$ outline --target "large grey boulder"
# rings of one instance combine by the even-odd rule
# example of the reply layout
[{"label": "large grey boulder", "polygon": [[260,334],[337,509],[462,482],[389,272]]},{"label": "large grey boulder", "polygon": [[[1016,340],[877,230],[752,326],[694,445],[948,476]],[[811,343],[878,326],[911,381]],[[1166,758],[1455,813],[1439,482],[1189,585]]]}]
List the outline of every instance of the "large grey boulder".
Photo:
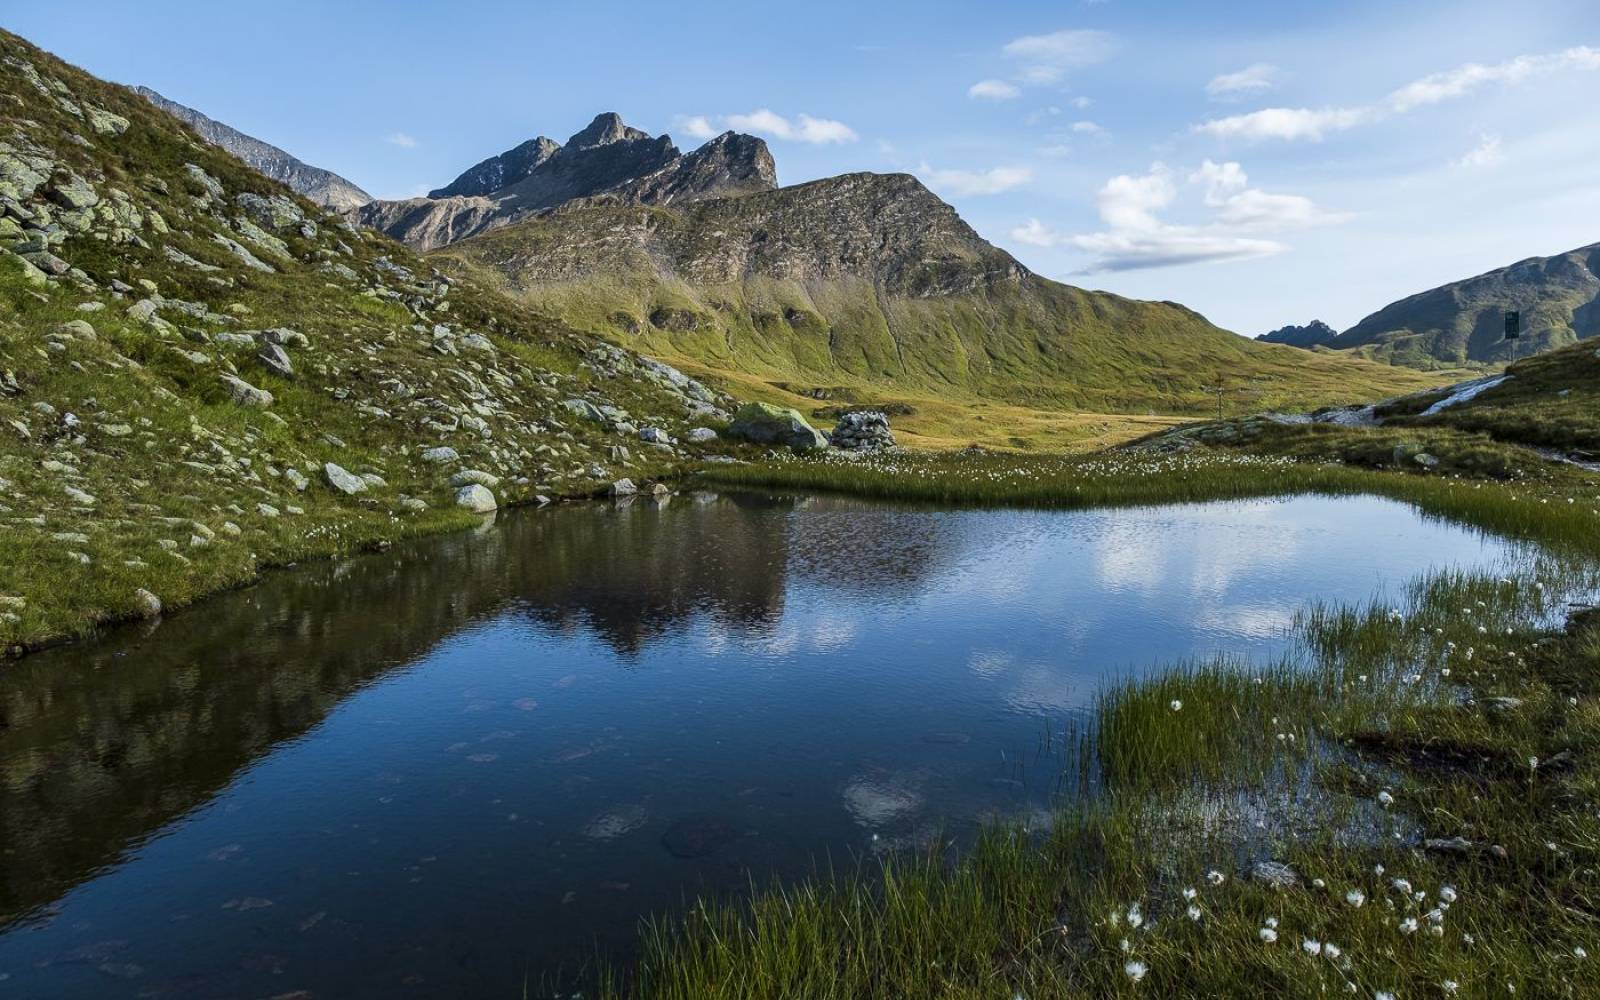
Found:
[{"label": "large grey boulder", "polygon": [[753,401],[740,407],[727,431],[729,436],[759,443],[773,443],[783,445],[798,451],[821,449],[828,447],[828,440],[822,433],[811,426],[798,411]]},{"label": "large grey boulder", "polygon": [[456,501],[457,505],[475,513],[487,513],[495,511],[498,507],[498,503],[494,494],[487,488],[480,484],[471,484],[462,487],[456,494]]}]

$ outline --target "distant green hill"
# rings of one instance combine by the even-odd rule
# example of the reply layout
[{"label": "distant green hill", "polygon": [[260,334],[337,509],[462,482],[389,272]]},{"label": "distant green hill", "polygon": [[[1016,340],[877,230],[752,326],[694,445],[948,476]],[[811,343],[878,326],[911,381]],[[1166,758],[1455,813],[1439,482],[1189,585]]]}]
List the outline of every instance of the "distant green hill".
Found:
[{"label": "distant green hill", "polygon": [[1417,375],[1345,357],[1316,355],[1239,338],[1176,303],[1137,301],[1060,284],[1036,275],[979,236],[949,206],[910,176],[856,173],[769,191],[669,205],[574,203],[444,247],[431,255],[440,266],[498,283],[567,323],[644,351],[758,378],[802,395],[917,394],[1107,412],[1203,413],[1215,410],[1219,385],[1229,408],[1307,407],[1353,397],[1380,398],[1431,384]]},{"label": "distant green hill", "polygon": [[[1306,342],[1278,331],[1263,338],[1304,347],[1323,346],[1379,361],[1425,369],[1503,364],[1600,334],[1600,243],[1550,257],[1536,257],[1404,298],[1379,310],[1333,338],[1318,337]],[[1517,340],[1504,339],[1504,313],[1509,310],[1521,311],[1523,333]]]}]

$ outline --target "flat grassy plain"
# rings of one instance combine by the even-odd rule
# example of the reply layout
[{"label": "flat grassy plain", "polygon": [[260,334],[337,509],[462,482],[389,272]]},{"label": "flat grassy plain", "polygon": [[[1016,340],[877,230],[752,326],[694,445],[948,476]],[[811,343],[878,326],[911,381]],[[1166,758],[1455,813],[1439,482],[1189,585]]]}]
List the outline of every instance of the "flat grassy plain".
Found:
[{"label": "flat grassy plain", "polygon": [[1533,462],[1502,477],[1390,471],[1277,455],[1201,451],[1042,458],[995,454],[903,455],[854,462],[809,459],[719,468],[704,477],[722,487],[837,491],[947,503],[1089,506],[1185,501],[1303,492],[1374,493],[1413,503],[1425,512],[1538,544],[1506,578],[1443,571],[1413,582],[1392,604],[1305,607],[1294,628],[1293,653],[1265,668],[1223,660],[1188,663],[1104,690],[1082,724],[1063,733],[1085,791],[1044,829],[997,825],[959,856],[943,844],[795,885],[761,887],[746,901],[700,901],[684,918],[647,923],[639,963],[607,974],[600,995],[680,998],[875,997],[1586,997],[1600,993],[1600,823],[1600,612],[1568,606],[1600,587],[1600,482],[1566,468]]}]

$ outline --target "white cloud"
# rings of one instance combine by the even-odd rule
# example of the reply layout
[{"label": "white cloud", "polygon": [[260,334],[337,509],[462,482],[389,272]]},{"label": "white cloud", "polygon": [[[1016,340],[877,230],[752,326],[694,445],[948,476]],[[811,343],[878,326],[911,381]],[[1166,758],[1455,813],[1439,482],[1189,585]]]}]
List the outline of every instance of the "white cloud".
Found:
[{"label": "white cloud", "polygon": [[1204,203],[1217,211],[1217,219],[1226,225],[1251,229],[1286,229],[1328,224],[1344,221],[1348,216],[1321,211],[1311,199],[1302,196],[1270,193],[1249,187],[1248,176],[1238,162],[1230,161],[1220,164],[1208,159],[1189,178],[1189,183],[1205,186]]},{"label": "white cloud", "polygon": [[1271,138],[1291,141],[1302,139],[1321,141],[1328,132],[1347,130],[1372,119],[1374,113],[1368,108],[1326,108],[1322,109],[1268,108],[1259,111],[1207,121],[1195,127],[1195,131],[1223,138],[1264,139]]},{"label": "white cloud", "polygon": [[385,137],[385,142],[398,147],[408,149],[416,148],[419,142],[412,136],[403,132],[395,132]]},{"label": "white cloud", "polygon": [[1018,98],[1021,94],[1021,90],[1015,85],[1002,80],[994,79],[986,79],[973,84],[968,90],[968,97],[995,100],[1008,100]]},{"label": "white cloud", "polygon": [[1469,168],[1486,168],[1497,164],[1504,159],[1501,136],[1486,134],[1480,138],[1479,144],[1455,162],[1458,167]]},{"label": "white cloud", "polygon": [[1100,62],[1109,57],[1114,48],[1114,39],[1109,33],[1093,30],[1064,30],[1049,34],[1020,37],[1005,45],[1003,50],[1006,55],[1038,66],[1062,69],[1076,68]]},{"label": "white cloud", "polygon": [[1095,135],[1104,134],[1105,129],[1093,121],[1083,120],[1074,122],[1071,126],[1071,131],[1078,134]]},{"label": "white cloud", "polygon": [[1074,107],[1080,109],[1085,109],[1092,106],[1093,100],[1085,96],[1078,96],[1073,98],[1071,102]]},{"label": "white cloud", "polygon": [[1012,239],[1025,244],[1047,248],[1059,245],[1066,238],[1061,234],[1046,226],[1037,218],[1029,218],[1025,224],[1013,228],[1009,233]]},{"label": "white cloud", "polygon": [[1461,97],[1490,84],[1516,84],[1536,76],[1565,71],[1600,71],[1600,50],[1582,46],[1553,53],[1520,56],[1495,65],[1469,64],[1418,79],[1390,93],[1380,102],[1366,106],[1323,108],[1269,108],[1250,113],[1209,120],[1194,127],[1194,131],[1223,138],[1300,140],[1321,141],[1325,135]]},{"label": "white cloud", "polygon": [[1274,85],[1279,74],[1278,67],[1267,63],[1258,63],[1241,70],[1216,76],[1209,81],[1206,87],[1207,94],[1214,99],[1229,99],[1269,89]]},{"label": "white cloud", "polygon": [[856,132],[844,123],[836,120],[815,118],[802,112],[795,122],[768,109],[760,109],[749,113],[728,115],[724,120],[732,128],[771,136],[780,140],[819,144],[855,142],[859,137]]},{"label": "white cloud", "polygon": [[706,116],[687,116],[678,118],[678,124],[681,130],[692,138],[704,140],[713,138],[720,133]]},{"label": "white cloud", "polygon": [[1024,167],[997,167],[985,170],[936,169],[924,161],[915,172],[934,190],[954,196],[979,196],[996,195],[1025,185],[1032,181],[1032,170]]},{"label": "white cloud", "polygon": [[1144,175],[1120,175],[1107,181],[1098,194],[1098,209],[1106,230],[1062,239],[1034,219],[1012,231],[1013,238],[1044,247],[1066,242],[1093,255],[1088,272],[1119,271],[1271,255],[1290,249],[1284,243],[1256,235],[1264,231],[1289,229],[1340,221],[1345,217],[1323,212],[1310,199],[1295,195],[1274,194],[1250,188],[1248,177],[1239,163],[1206,161],[1188,176],[1188,183],[1204,187],[1203,203],[1213,211],[1213,220],[1203,225],[1168,224],[1159,216],[1178,199],[1179,189],[1171,170],[1158,162]]},{"label": "white cloud", "polygon": [[1232,161],[1219,164],[1207,159],[1189,178],[1190,183],[1206,185],[1205,203],[1214,206],[1220,204],[1226,193],[1244,188],[1248,185],[1248,178],[1239,163]]}]

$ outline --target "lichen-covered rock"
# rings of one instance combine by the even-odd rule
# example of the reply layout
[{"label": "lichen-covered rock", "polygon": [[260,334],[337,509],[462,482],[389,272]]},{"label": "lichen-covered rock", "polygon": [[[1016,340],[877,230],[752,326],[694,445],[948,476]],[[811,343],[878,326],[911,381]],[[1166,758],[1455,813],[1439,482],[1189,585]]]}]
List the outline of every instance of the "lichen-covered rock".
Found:
[{"label": "lichen-covered rock", "polygon": [[800,451],[827,448],[828,440],[822,433],[811,426],[798,411],[753,401],[740,407],[728,429],[729,436],[759,443],[775,443]]}]

